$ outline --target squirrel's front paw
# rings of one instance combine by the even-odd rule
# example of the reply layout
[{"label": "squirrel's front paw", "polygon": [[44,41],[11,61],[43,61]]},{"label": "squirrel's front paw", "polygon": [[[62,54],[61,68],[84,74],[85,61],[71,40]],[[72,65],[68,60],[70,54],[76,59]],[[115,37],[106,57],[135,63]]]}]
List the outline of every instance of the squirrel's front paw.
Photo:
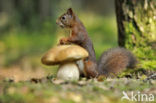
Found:
[{"label": "squirrel's front paw", "polygon": [[63,38],[61,39],[60,39],[59,43],[62,44],[67,44],[68,42],[68,38]]}]

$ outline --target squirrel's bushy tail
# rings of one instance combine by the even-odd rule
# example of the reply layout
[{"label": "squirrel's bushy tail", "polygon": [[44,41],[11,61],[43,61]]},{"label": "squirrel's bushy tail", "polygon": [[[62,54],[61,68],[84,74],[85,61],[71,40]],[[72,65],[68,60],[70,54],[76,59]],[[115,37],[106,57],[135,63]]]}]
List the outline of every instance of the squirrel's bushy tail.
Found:
[{"label": "squirrel's bushy tail", "polygon": [[98,62],[98,71],[100,75],[102,75],[109,76],[113,74],[113,75],[118,73],[127,68],[132,68],[136,65],[137,61],[134,55],[129,51],[123,48],[118,47],[118,48],[109,49],[109,50],[104,52],[100,58]]}]

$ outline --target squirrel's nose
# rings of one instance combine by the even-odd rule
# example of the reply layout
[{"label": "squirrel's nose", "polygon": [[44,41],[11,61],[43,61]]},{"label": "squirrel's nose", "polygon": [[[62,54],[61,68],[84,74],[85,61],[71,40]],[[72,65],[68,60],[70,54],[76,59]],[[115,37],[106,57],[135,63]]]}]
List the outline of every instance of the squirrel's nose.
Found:
[{"label": "squirrel's nose", "polygon": [[59,22],[58,18],[56,21],[56,24],[60,23]]}]

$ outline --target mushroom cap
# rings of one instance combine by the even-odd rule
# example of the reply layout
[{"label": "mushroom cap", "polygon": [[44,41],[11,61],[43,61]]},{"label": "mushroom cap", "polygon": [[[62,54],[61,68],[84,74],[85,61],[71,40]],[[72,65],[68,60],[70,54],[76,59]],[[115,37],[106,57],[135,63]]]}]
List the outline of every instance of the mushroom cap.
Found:
[{"label": "mushroom cap", "polygon": [[88,57],[88,52],[83,48],[77,45],[60,45],[58,46],[57,46],[51,49],[43,56],[41,60],[43,64],[48,65],[52,65],[61,64],[65,62],[69,62],[74,61],[81,59],[83,59],[87,57]]}]

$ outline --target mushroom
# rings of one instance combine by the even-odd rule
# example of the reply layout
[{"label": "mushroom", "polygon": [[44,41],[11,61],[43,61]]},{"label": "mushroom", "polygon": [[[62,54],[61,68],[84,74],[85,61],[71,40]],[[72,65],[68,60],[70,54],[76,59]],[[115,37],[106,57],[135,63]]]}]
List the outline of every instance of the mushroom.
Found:
[{"label": "mushroom", "polygon": [[58,65],[59,63],[59,68],[57,73],[57,77],[58,79],[69,80],[78,80],[80,75],[80,73],[82,73],[84,69],[83,58],[84,60],[87,56],[88,58],[88,52],[83,48],[77,45],[61,45],[57,46],[48,51],[42,58],[41,60],[43,64],[48,65]]}]

